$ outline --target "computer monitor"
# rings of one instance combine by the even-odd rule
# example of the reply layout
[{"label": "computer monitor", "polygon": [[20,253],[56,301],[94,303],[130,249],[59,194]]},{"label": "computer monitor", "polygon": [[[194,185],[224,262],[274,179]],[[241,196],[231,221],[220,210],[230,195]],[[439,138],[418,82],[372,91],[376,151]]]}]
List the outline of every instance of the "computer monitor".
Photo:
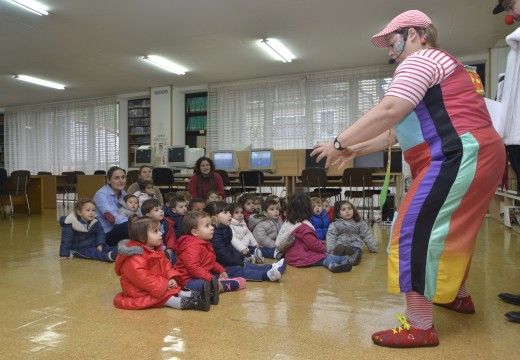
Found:
[{"label": "computer monitor", "polygon": [[213,152],[212,158],[215,164],[216,169],[222,170],[226,170],[228,172],[238,172],[239,167],[238,159],[235,150],[218,150]]},{"label": "computer monitor", "polygon": [[147,165],[151,166],[152,164],[152,149],[148,146],[143,146],[136,149],[134,155],[134,166],[138,166]]},{"label": "computer monitor", "polygon": [[203,148],[189,148],[189,146],[186,150],[185,157],[185,167],[193,168],[195,165],[197,160],[202,157],[205,156],[205,149]]},{"label": "computer monitor", "polygon": [[[401,173],[402,171],[402,152],[400,148],[392,148],[391,153],[391,159],[390,172],[393,173]],[[384,159],[385,169],[388,159],[388,151],[385,151],[384,155]]]},{"label": "computer monitor", "polygon": [[168,154],[167,165],[171,167],[184,167],[185,165],[186,153],[186,149],[189,147],[185,145],[181,145],[183,146],[170,146],[168,149]]},{"label": "computer monitor", "polygon": [[381,151],[373,153],[357,157],[354,160],[354,168],[370,168],[381,169],[385,168],[384,155],[384,151]]},{"label": "computer monitor", "polygon": [[258,170],[268,172],[272,172],[275,170],[274,149],[270,148],[263,149],[252,149],[250,152],[250,157],[249,170]]},{"label": "computer monitor", "polygon": [[317,156],[317,155],[313,157],[310,156],[311,152],[315,149],[306,149],[305,168],[323,168],[325,169],[326,160],[328,159],[324,158],[319,161],[320,162],[316,162]]}]

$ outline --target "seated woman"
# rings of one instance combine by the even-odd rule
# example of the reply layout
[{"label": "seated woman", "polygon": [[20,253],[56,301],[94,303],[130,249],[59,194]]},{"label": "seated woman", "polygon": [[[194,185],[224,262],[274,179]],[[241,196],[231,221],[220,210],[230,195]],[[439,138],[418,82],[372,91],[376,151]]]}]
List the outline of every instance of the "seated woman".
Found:
[{"label": "seated woman", "polygon": [[188,190],[192,198],[200,198],[207,201],[208,192],[212,190],[217,192],[223,200],[225,198],[224,185],[221,176],[215,172],[215,165],[212,159],[204,156],[198,159],[195,165],[194,172],[190,179],[188,186]]},{"label": "seated woman", "polygon": [[[139,169],[138,177],[137,181],[129,185],[127,192],[129,194],[133,194],[140,190],[139,184],[144,181],[152,181],[152,174],[153,168],[148,165],[142,165]],[[153,190],[156,199],[160,200],[161,205],[164,203],[162,194],[158,186],[154,186]]]},{"label": "seated woman", "polygon": [[128,239],[128,218],[119,214],[118,210],[124,203],[123,199],[127,193],[124,190],[126,183],[126,171],[118,166],[112,166],[107,172],[107,184],[97,191],[93,199],[96,205],[97,218],[102,226],[106,236],[106,244],[110,246],[116,246],[119,241],[123,239]]}]

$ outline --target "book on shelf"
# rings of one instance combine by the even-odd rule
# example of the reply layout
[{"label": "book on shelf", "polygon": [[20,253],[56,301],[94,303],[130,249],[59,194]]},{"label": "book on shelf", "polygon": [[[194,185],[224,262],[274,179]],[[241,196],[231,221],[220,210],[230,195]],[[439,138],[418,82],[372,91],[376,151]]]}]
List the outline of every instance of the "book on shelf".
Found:
[{"label": "book on shelf", "polygon": [[188,112],[196,112],[207,111],[207,96],[203,96],[205,97],[197,97],[189,98],[187,99],[186,110]]},{"label": "book on shelf", "polygon": [[207,116],[190,116],[188,119],[187,127],[186,131],[191,131],[206,130],[207,122]]}]

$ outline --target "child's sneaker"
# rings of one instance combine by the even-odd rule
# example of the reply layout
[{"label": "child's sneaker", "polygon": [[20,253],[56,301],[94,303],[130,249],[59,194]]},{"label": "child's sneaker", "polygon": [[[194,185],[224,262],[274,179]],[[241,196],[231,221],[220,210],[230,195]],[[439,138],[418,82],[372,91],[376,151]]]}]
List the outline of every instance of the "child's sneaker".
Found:
[{"label": "child's sneaker", "polygon": [[349,263],[342,263],[340,264],[334,263],[330,265],[329,270],[334,273],[347,272],[351,271],[352,267],[353,266]]},{"label": "child's sneaker", "polygon": [[284,253],[279,251],[275,248],[274,253],[274,258],[277,259],[282,259],[284,255]]},{"label": "child's sneaker", "polygon": [[253,256],[255,265],[256,264],[263,264],[264,262],[264,257],[260,248],[255,248]]},{"label": "child's sneaker", "polygon": [[253,258],[251,257],[244,257],[244,265],[248,264],[249,263],[254,263],[253,260]]},{"label": "child's sneaker", "polygon": [[287,265],[285,261],[285,259],[283,259],[277,262],[272,264],[272,268],[276,268],[277,269],[279,273],[283,275],[285,273]]},{"label": "child's sneaker", "polygon": [[360,265],[358,264],[360,263],[362,256],[362,250],[359,248],[354,248],[354,253],[353,255],[349,257],[348,263],[354,266]]},{"label": "child's sneaker", "polygon": [[467,314],[471,314],[475,313],[475,308],[470,296],[466,296],[468,297],[455,298],[455,300],[449,303],[441,304],[443,303],[434,303],[434,305],[447,308],[455,311],[461,313]]},{"label": "child's sneaker", "polygon": [[273,282],[279,281],[282,277],[282,274],[277,270],[279,269],[273,266],[270,270],[267,271],[267,275],[270,281]]},{"label": "child's sneaker", "polygon": [[375,344],[381,346],[398,348],[421,347],[431,347],[439,345],[439,341],[434,326],[430,329],[426,330],[415,329],[408,324],[405,317],[401,315],[396,315],[400,323],[399,327],[383,331],[377,332],[372,335],[372,339]]},{"label": "child's sneaker", "polygon": [[[190,297],[181,297],[181,310],[195,309],[208,312],[210,310],[209,293],[203,294],[204,290],[203,288],[203,292],[199,293],[193,290]],[[210,285],[206,281],[205,285],[206,284]]]},{"label": "child's sneaker", "polygon": [[221,279],[220,282],[221,282],[223,286],[224,292],[241,290],[241,289],[245,288],[246,284],[246,280],[244,278],[238,277],[237,278],[233,278]]},{"label": "child's sneaker", "polygon": [[109,261],[114,262],[116,261],[117,254],[113,251],[109,251],[107,254],[107,257]]},{"label": "child's sneaker", "polygon": [[213,277],[210,283],[209,282],[210,288],[210,301],[212,305],[217,305],[219,302],[219,281],[217,277],[215,276],[213,276]]}]

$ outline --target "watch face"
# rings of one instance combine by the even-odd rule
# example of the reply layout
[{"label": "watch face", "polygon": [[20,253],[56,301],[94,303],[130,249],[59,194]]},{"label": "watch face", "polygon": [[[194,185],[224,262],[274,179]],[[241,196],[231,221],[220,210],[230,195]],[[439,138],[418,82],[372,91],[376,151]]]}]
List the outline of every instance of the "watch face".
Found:
[{"label": "watch face", "polygon": [[335,149],[339,150],[340,148],[340,143],[336,140],[335,139],[334,145]]}]

